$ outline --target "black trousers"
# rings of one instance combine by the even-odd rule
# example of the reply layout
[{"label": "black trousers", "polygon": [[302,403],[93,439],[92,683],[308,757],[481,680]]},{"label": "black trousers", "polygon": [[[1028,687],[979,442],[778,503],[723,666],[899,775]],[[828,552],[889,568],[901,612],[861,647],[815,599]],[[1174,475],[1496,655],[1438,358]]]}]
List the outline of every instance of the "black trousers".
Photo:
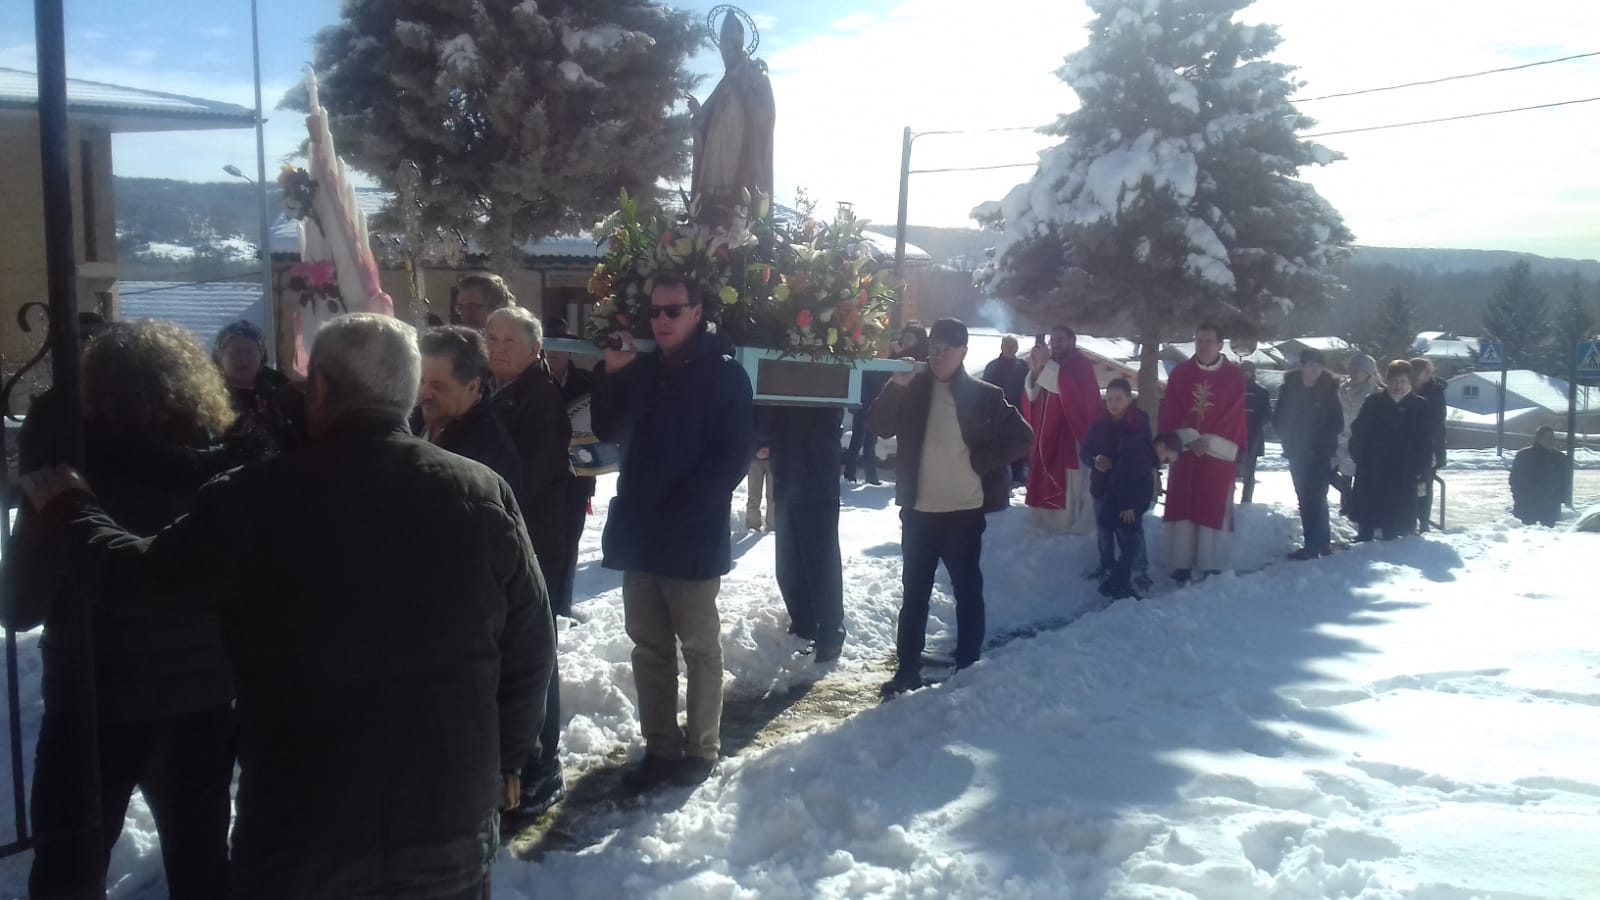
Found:
[{"label": "black trousers", "polygon": [[768,411],[775,512],[775,576],[795,634],[814,639],[819,647],[840,647],[845,639],[841,553],[839,539],[840,497],[840,432],[844,411],[825,408],[781,407]]},{"label": "black trousers", "polygon": [[1417,530],[1421,533],[1428,533],[1431,529],[1431,513],[1434,497],[1434,484],[1431,472],[1425,483],[1424,494],[1417,500]]},{"label": "black trousers", "polygon": [[99,725],[100,823],[97,831],[91,823],[71,822],[72,799],[96,774],[79,770],[60,743],[74,738],[47,707],[41,727],[33,785],[32,818],[36,841],[28,891],[33,899],[103,897],[105,876],[111,850],[119,838],[133,790],[139,787],[156,822],[169,894],[172,900],[213,900],[227,896],[228,831],[231,806],[230,794],[237,738],[232,706],[226,705],[150,722]]},{"label": "black trousers", "polygon": [[595,491],[595,479],[591,477],[574,477],[568,481],[565,497],[565,544],[561,570],[556,572],[546,572],[551,606],[558,615],[570,617],[574,598],[574,590],[581,540],[586,522],[589,502]]},{"label": "black trousers", "polygon": [[954,590],[957,620],[957,643],[955,660],[958,667],[970,665],[980,657],[985,635],[985,610],[981,564],[982,536],[986,528],[986,518],[981,510],[941,513],[924,513],[902,508],[903,599],[898,621],[897,654],[900,671],[918,671],[925,646],[930,600],[938,565],[943,561]]},{"label": "black trousers", "polygon": [[1239,460],[1236,466],[1237,476],[1242,482],[1241,503],[1248,504],[1253,502],[1253,495],[1255,487],[1258,458],[1252,453],[1246,450],[1243,457]]}]

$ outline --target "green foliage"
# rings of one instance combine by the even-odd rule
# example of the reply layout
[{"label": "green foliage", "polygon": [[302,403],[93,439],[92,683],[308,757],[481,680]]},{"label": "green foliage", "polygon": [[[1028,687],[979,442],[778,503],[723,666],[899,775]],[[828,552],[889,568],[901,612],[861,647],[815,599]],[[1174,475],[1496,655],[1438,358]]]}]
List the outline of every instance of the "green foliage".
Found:
[{"label": "green foliage", "polygon": [[1483,315],[1483,340],[1495,339],[1503,343],[1508,365],[1513,368],[1548,369],[1551,357],[1551,345],[1555,336],[1552,330],[1548,292],[1534,281],[1530,265],[1526,260],[1520,260],[1504,273]]}]

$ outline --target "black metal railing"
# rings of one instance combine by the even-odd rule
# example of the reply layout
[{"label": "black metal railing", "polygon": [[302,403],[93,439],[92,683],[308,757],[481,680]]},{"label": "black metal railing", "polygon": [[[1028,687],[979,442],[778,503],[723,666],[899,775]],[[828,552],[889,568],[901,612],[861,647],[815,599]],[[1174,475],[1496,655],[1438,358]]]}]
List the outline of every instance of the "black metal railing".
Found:
[{"label": "black metal railing", "polygon": [[[19,671],[19,650],[15,631],[7,626],[4,638],[9,751],[15,828],[13,841],[0,846],[0,859],[31,849],[32,843],[27,812],[27,786],[25,773]],[[44,303],[31,302],[18,309],[17,320],[20,331],[25,334],[34,331],[30,316],[41,315],[46,338],[31,358],[0,385],[0,418],[20,423],[13,401],[16,389],[27,374],[41,363],[51,349],[48,338],[50,318],[48,308]],[[10,549],[11,511],[19,505],[21,499],[13,491],[8,464],[0,467],[0,545]],[[0,426],[0,460],[9,460],[11,451],[6,428]],[[5,366],[0,356],[0,371]],[[0,583],[0,592],[7,586]],[[0,597],[0,605],[7,599]]]}]

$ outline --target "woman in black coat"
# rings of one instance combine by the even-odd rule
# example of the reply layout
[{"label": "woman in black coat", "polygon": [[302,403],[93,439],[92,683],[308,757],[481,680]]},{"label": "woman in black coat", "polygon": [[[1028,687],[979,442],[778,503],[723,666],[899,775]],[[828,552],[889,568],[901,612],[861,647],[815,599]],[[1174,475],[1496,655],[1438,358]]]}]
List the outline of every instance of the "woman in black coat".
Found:
[{"label": "woman in black coat", "polygon": [[[30,879],[31,896],[101,896],[110,852],[119,838],[132,791],[139,787],[156,822],[170,897],[201,900],[226,896],[230,794],[235,752],[234,687],[215,615],[200,613],[129,614],[94,605],[93,592],[69,579],[53,547],[34,540],[32,523],[24,519],[12,550],[29,565],[7,565],[5,625],[18,630],[45,624],[42,640],[44,714],[40,729],[31,800],[35,850]],[[238,460],[211,445],[234,419],[222,378],[190,334],[169,322],[116,324],[90,346],[83,360],[84,474],[103,506],[137,534],[152,535],[186,512],[195,493],[208,480]],[[30,459],[29,469],[63,461]],[[98,780],[98,809],[87,792]]]},{"label": "woman in black coat", "polygon": [[1411,533],[1416,526],[1417,499],[1425,489],[1433,458],[1433,427],[1427,402],[1411,393],[1411,365],[1403,360],[1391,363],[1386,374],[1387,390],[1367,398],[1351,427],[1350,450],[1358,471],[1349,505],[1349,516],[1358,524],[1358,541],[1370,540],[1379,530],[1387,541]]}]

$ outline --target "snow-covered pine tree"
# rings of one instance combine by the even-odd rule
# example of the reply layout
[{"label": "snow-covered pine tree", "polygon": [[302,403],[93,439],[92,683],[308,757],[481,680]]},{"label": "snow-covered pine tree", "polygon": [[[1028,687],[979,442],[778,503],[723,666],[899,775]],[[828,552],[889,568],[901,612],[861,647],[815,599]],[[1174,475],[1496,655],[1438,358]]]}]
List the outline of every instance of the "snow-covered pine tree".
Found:
[{"label": "snow-covered pine tree", "polygon": [[1483,330],[1486,339],[1502,341],[1508,365],[1512,368],[1544,368],[1553,338],[1548,293],[1535,282],[1529,262],[1524,258],[1508,269],[1484,311]]},{"label": "snow-covered pine tree", "polygon": [[[404,163],[418,166],[415,195],[422,209],[422,227],[480,238],[497,268],[510,268],[515,244],[556,233],[587,230],[614,207],[621,188],[646,200],[656,194],[660,180],[683,177],[688,161],[687,113],[673,108],[698,80],[684,65],[702,41],[692,14],[642,0],[344,0],[341,22],[320,32],[313,43],[321,93],[340,155],[392,191]],[[303,88],[285,97],[284,106],[305,110]]]},{"label": "snow-covered pine tree", "polygon": [[1069,56],[1057,74],[1079,94],[1082,106],[1047,129],[1065,141],[1041,154],[1037,172],[1004,199],[974,209],[976,219],[1001,231],[991,265],[980,272],[979,281],[1034,320],[1047,323],[1060,319],[1130,328],[1143,345],[1140,384],[1145,397],[1155,398],[1160,342],[1204,320],[1256,331],[1297,304],[1325,302],[1340,286],[1332,267],[1346,257],[1351,236],[1338,213],[1298,176],[1304,166],[1332,163],[1340,155],[1295,133],[1314,124],[1290,102],[1292,66],[1264,60],[1281,42],[1275,27],[1244,25],[1233,20],[1250,0],[1089,0],[1095,14],[1087,46]]}]

